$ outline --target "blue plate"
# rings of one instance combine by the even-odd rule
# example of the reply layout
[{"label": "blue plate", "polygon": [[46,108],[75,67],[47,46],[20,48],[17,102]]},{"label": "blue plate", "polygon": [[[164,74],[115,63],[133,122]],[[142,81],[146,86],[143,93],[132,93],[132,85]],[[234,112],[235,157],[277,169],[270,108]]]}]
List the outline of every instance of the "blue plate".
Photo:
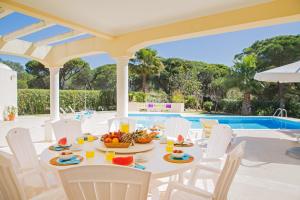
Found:
[{"label": "blue plate", "polygon": [[170,158],[173,160],[188,160],[190,157],[190,155],[186,154],[184,154],[184,156],[180,158],[173,157],[171,154]]},{"label": "blue plate", "polygon": [[79,164],[80,163],[80,159],[76,156],[74,155],[71,159],[67,160],[63,160],[59,158],[57,160],[58,165],[59,164],[66,165],[75,164]]}]

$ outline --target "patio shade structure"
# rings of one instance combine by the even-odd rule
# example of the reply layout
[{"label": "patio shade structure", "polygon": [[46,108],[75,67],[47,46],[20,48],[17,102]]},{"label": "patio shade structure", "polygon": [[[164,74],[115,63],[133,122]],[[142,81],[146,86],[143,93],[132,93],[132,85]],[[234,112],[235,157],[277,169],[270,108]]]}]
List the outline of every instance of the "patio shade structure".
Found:
[{"label": "patio shade structure", "polygon": [[291,83],[300,82],[300,61],[299,61],[279,67],[275,68],[265,71],[261,72],[256,74],[254,78],[257,80],[261,81],[270,82],[289,83]]},{"label": "patio shade structure", "polygon": [[[300,21],[300,0],[253,0],[249,1],[241,0],[221,0],[217,1],[197,0],[176,1],[172,0],[155,0],[149,1],[141,0],[121,1],[113,0],[109,1],[99,0],[82,1],[62,0],[58,1],[48,0],[39,1],[35,0],[0,0],[0,20],[16,12],[22,13],[40,20],[30,25],[8,33],[0,37],[0,53],[19,56],[37,60],[50,70],[50,107],[51,119],[59,119],[59,70],[69,59],[107,52],[116,62],[117,66],[117,116],[122,117],[128,116],[128,62],[137,50],[147,46],[164,42],[246,29],[289,22]],[[55,25],[59,25],[71,29],[68,32],[32,42],[23,38],[27,36]],[[83,35],[88,35],[88,37],[79,38]]]},{"label": "patio shade structure", "polygon": [[256,74],[254,78],[255,79],[259,81],[272,82],[277,82],[279,86],[280,106],[282,109],[284,106],[283,97],[283,83],[293,83],[300,82],[300,61],[299,61],[279,67],[264,71]]}]

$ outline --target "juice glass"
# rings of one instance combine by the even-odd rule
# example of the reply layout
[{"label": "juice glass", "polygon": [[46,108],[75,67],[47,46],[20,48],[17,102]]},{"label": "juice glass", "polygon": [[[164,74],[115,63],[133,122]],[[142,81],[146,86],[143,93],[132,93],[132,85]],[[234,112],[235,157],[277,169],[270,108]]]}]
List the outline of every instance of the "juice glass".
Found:
[{"label": "juice glass", "polygon": [[167,145],[172,145],[170,146],[174,145],[174,141],[172,140],[167,140]]},{"label": "juice glass", "polygon": [[87,150],[86,153],[86,157],[87,159],[92,158],[96,157],[95,156],[95,151],[93,150]]},{"label": "juice glass", "polygon": [[115,156],[115,152],[113,151],[107,151],[105,154],[105,159],[106,161],[110,161],[110,163]]},{"label": "juice glass", "polygon": [[127,123],[121,123],[120,126],[120,131],[124,133],[128,133],[129,131],[129,124]]},{"label": "juice glass", "polygon": [[77,143],[80,145],[84,144],[84,138],[83,137],[79,137],[78,139],[77,137]]},{"label": "juice glass", "polygon": [[172,153],[172,152],[174,148],[174,144],[167,144],[166,146],[166,150],[168,153]]},{"label": "juice glass", "polygon": [[94,141],[94,136],[90,135],[88,135],[87,138],[88,142],[90,142]]}]

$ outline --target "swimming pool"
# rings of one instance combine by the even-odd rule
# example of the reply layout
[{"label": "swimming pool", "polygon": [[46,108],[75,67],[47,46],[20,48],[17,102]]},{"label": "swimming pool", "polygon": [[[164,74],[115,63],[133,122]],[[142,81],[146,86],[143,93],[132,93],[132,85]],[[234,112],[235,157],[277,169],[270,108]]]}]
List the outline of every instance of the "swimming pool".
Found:
[{"label": "swimming pool", "polygon": [[164,122],[167,118],[172,117],[179,117],[184,118],[192,122],[192,129],[198,129],[202,128],[199,122],[200,118],[211,119],[215,119],[219,121],[219,123],[228,125],[234,129],[300,129],[300,122],[284,119],[273,117],[267,117],[245,116],[233,116],[211,115],[187,116],[183,116],[179,114],[157,114],[133,113],[128,116],[136,119],[138,124],[145,127],[150,127],[154,124],[158,122]]}]

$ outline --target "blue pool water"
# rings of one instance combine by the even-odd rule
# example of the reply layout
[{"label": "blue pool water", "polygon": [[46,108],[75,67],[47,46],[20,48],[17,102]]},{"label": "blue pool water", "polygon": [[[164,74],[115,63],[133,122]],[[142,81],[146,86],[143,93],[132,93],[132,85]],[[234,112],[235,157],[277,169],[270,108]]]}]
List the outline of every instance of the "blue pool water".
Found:
[{"label": "blue pool water", "polygon": [[158,122],[164,122],[167,118],[172,117],[179,117],[184,118],[192,122],[192,128],[197,129],[202,128],[199,122],[200,118],[211,119],[215,119],[219,121],[219,123],[228,125],[234,129],[300,129],[300,122],[272,117],[261,117],[249,116],[251,117],[245,116],[231,116],[211,115],[187,116],[182,116],[179,114],[146,114],[140,113],[138,114],[129,114],[129,117],[135,118],[139,124],[145,127],[150,127],[154,124]]}]

